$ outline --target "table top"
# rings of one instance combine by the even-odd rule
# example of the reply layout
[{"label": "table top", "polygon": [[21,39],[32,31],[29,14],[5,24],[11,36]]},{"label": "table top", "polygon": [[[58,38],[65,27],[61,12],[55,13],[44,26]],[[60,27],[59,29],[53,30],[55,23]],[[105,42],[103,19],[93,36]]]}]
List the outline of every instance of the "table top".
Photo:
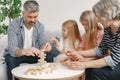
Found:
[{"label": "table top", "polygon": [[[65,66],[59,63],[58,63],[55,69],[55,71],[54,69],[52,73],[45,74],[35,75],[30,75],[30,76],[25,74],[25,71],[30,68],[35,68],[41,66],[38,64],[28,64],[20,66],[17,67],[12,70],[13,77],[14,76],[18,78],[29,79],[41,80],[39,79],[44,80],[58,80],[56,79],[61,80],[59,79],[64,80],[72,78],[78,77],[84,73],[84,70],[72,70]],[[52,64],[54,63],[49,63]]]}]

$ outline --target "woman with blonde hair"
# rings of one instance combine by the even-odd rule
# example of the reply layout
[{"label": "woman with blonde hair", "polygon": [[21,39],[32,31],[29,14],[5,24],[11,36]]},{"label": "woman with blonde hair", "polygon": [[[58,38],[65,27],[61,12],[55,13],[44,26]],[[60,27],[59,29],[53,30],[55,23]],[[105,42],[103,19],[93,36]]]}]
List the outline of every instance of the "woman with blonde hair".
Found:
[{"label": "woman with blonde hair", "polygon": [[80,45],[82,48],[82,50],[92,49],[93,48],[97,46],[98,46],[102,39],[103,38],[104,30],[103,26],[98,22],[97,18],[94,13],[95,12],[89,11],[91,10],[87,10],[83,12],[80,17],[80,21],[83,26],[85,30],[85,33],[82,37],[82,41]]},{"label": "woman with blonde hair", "polygon": [[[83,12],[82,13],[80,16],[80,21],[83,26],[85,30],[85,34],[82,36],[82,40],[79,46],[80,46],[82,50],[86,50],[94,48],[99,45],[103,37],[104,32],[104,28],[103,28],[102,24],[99,23],[97,18],[95,14],[95,13],[90,10],[86,10]],[[82,80],[85,80],[85,75],[84,75],[80,78],[82,78]],[[97,57],[92,58],[88,58],[87,56],[87,59],[94,59]]]}]

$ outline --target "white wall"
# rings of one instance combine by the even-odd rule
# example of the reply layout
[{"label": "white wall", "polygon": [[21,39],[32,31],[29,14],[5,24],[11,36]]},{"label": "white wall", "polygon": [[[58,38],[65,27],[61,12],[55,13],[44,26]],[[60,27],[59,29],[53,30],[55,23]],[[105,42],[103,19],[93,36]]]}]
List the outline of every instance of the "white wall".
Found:
[{"label": "white wall", "polygon": [[[48,30],[61,30],[61,26],[64,21],[70,19],[75,19],[78,23],[80,29],[83,34],[83,28],[82,28],[80,23],[79,20],[80,14],[85,10],[91,10],[93,5],[99,0],[35,0],[39,3],[40,7],[39,20],[40,21],[45,25],[47,31]],[[25,3],[24,2],[25,0],[21,2]]]}]

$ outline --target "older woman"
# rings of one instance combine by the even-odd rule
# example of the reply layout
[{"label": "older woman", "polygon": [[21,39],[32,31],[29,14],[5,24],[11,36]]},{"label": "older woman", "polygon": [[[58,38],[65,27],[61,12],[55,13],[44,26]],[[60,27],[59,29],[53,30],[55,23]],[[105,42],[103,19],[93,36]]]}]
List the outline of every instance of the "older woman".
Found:
[{"label": "older woman", "polygon": [[[80,61],[68,62],[67,63],[68,67],[72,69],[86,69],[86,80],[118,80],[120,77],[120,1],[118,0],[100,0],[93,8],[93,10],[98,18],[99,18],[99,21],[103,24],[105,29],[104,30],[104,36],[102,40],[102,41],[99,46],[93,49],[82,51],[76,51],[78,52],[72,51],[67,51],[67,55],[72,58],[77,58],[76,60],[80,59],[79,60]],[[95,57],[95,56],[99,58],[92,60],[85,59],[86,60],[80,60],[85,58],[86,57]],[[110,54],[111,55],[105,55],[108,50]],[[81,58],[82,56],[83,58]]]}]

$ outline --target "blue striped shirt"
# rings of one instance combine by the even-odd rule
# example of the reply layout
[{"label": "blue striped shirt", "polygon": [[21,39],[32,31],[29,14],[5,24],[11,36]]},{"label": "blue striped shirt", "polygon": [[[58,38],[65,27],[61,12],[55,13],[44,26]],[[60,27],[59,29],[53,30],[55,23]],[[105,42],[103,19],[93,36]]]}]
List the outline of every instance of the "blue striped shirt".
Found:
[{"label": "blue striped shirt", "polygon": [[96,51],[97,56],[102,57],[104,56],[107,50],[110,50],[110,55],[105,57],[104,58],[107,64],[108,64],[113,70],[115,66],[120,63],[120,28],[113,34],[112,35],[111,28],[109,27],[104,30],[104,35],[103,39],[98,47],[95,48],[95,53]]}]

